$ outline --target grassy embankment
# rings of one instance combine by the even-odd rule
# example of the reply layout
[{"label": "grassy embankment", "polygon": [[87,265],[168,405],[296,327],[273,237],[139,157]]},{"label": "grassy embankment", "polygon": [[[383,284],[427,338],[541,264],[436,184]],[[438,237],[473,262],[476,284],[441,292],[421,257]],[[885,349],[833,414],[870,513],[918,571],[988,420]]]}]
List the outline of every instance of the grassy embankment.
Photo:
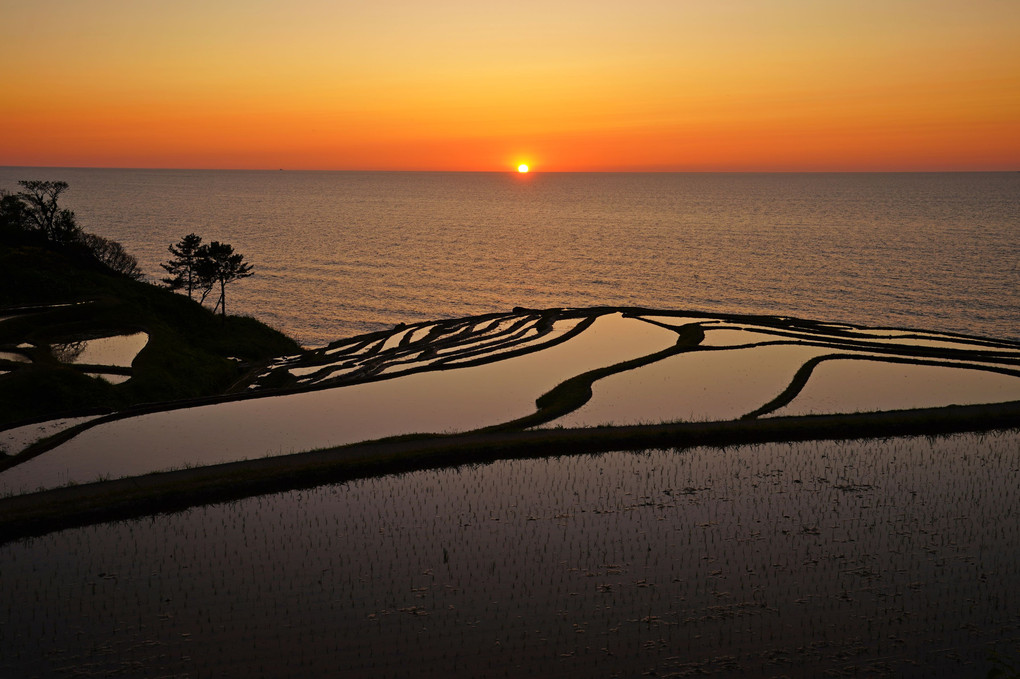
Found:
[{"label": "grassy embankment", "polygon": [[[0,344],[11,348],[28,342],[34,347],[24,350],[33,363],[4,362],[13,371],[0,377],[0,427],[63,415],[111,412],[135,405],[219,394],[227,392],[252,363],[300,349],[292,339],[252,318],[229,316],[225,320],[186,296],[112,272],[97,264],[48,247],[0,245],[0,307],[13,314],[20,308],[72,303],[71,305],[27,313],[0,323]],[[117,385],[86,375],[87,367],[61,364],[49,349],[51,344],[76,341],[92,337],[143,331],[149,334],[149,342],[133,361],[130,380]]]}]

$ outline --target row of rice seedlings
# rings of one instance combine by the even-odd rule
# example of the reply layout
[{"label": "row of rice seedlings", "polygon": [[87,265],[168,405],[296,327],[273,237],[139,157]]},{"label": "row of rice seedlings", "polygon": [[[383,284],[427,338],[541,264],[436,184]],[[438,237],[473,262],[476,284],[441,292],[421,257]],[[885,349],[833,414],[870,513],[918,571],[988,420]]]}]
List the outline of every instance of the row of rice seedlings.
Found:
[{"label": "row of rice seedlings", "polygon": [[1020,634],[1020,483],[1020,433],[998,435],[768,445],[505,461],[482,466],[414,473],[271,495],[171,515],[78,529],[0,547],[0,568],[12,586],[0,591],[0,674],[52,673],[59,667],[111,673],[127,662],[138,663],[136,674],[337,672],[370,676],[439,675],[510,676],[559,673],[592,676],[683,673],[762,674],[884,673],[897,676],[982,675],[987,648]]}]

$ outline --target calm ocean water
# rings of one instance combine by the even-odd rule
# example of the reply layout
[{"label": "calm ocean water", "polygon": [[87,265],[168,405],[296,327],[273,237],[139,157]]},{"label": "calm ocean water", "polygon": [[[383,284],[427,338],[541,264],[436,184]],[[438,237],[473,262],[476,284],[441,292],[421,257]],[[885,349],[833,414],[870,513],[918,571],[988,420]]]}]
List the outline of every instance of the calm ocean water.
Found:
[{"label": "calm ocean water", "polygon": [[620,305],[788,315],[872,325],[891,325],[1020,339],[1020,173],[934,174],[563,174],[290,172],[0,168],[0,188],[14,191],[18,179],[62,179],[72,184],[65,200],[85,229],[124,243],[152,278],[160,277],[167,246],[189,232],[231,243],[255,265],[256,276],[228,288],[228,311],[256,316],[311,346],[404,322],[530,307]]}]

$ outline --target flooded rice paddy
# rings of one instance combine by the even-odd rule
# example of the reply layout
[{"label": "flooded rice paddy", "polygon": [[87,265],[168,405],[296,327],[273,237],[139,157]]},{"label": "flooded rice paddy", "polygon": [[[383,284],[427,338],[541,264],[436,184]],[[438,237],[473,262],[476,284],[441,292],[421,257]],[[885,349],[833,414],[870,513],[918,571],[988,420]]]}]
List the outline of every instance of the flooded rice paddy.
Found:
[{"label": "flooded rice paddy", "polygon": [[82,433],[57,448],[0,473],[0,492],[18,493],[70,483],[82,483],[161,470],[282,454],[417,432],[441,433],[468,430],[504,422],[533,413],[535,399],[575,374],[661,350],[677,340],[674,332],[616,314],[601,317],[585,332],[548,349],[477,366],[415,373],[392,379],[318,391],[154,413],[101,424]]},{"label": "flooded rice paddy", "polygon": [[0,360],[10,361],[19,363],[30,362],[30,359],[26,356],[20,353],[8,351],[0,351]]},{"label": "flooded rice paddy", "polygon": [[[583,427],[693,421],[725,421],[745,417],[840,413],[1020,401],[1020,343],[917,331],[862,328],[775,317],[705,317],[682,312],[626,313],[604,309],[552,309],[417,324],[344,340],[271,362],[248,383],[249,395],[270,394],[265,385],[286,383],[299,392],[140,415],[96,424],[56,447],[0,473],[0,494],[20,494],[57,486],[325,448],[401,435],[463,432],[510,423],[536,414],[538,399],[563,382],[594,372],[590,398],[567,414],[550,415],[541,427]],[[144,344],[144,334],[95,341],[78,349],[98,358],[99,342],[118,340],[123,360],[125,346],[137,352]],[[45,423],[39,428],[51,434],[61,428],[58,423]],[[693,328],[705,336],[699,342],[686,335]],[[9,440],[8,453],[19,452]]]},{"label": "flooded rice paddy", "polygon": [[777,395],[806,360],[833,352],[831,348],[790,344],[772,344],[737,350],[689,352],[676,355],[639,368],[606,377],[593,384],[593,396],[587,403],[573,412],[546,425],[569,427],[642,424],[683,420],[688,421],[728,420],[739,418]]},{"label": "flooded rice paddy", "polygon": [[[5,348],[14,350],[0,350],[0,366],[6,361],[18,364],[23,363],[31,363],[33,359],[28,352],[46,352],[55,360],[61,363],[82,368],[90,368],[83,374],[114,384],[122,384],[131,378],[129,369],[136,356],[148,344],[148,334],[144,332],[91,338],[37,345],[30,343],[23,343]],[[45,308],[50,309],[67,305],[53,305]],[[16,316],[6,316],[2,321]],[[0,372],[9,372],[1,367]]]},{"label": "flooded rice paddy", "polygon": [[95,365],[107,365],[121,367],[130,367],[137,354],[144,348],[148,341],[148,334],[143,332],[126,335],[120,335],[83,340],[69,343],[52,345],[53,352],[62,362]]},{"label": "flooded rice paddy", "polygon": [[1011,658],[1020,629],[1020,431],[860,442],[821,442],[558,457],[411,473],[270,495],[168,515],[91,526],[0,545],[0,571],[11,586],[0,588],[0,676],[350,676],[354,677],[455,676],[631,677],[636,676],[863,676],[931,677],[986,676],[990,650]]},{"label": "flooded rice paddy", "polygon": [[790,404],[773,412],[777,416],[819,413],[846,413],[971,404],[1020,400],[1020,380],[1015,376],[975,369],[973,365],[967,366],[891,364],[877,361],[855,360],[850,357],[824,361],[816,366],[806,386]]},{"label": "flooded rice paddy", "polygon": [[96,417],[63,418],[7,429],[0,432],[0,450],[12,454],[43,438],[88,421]]}]

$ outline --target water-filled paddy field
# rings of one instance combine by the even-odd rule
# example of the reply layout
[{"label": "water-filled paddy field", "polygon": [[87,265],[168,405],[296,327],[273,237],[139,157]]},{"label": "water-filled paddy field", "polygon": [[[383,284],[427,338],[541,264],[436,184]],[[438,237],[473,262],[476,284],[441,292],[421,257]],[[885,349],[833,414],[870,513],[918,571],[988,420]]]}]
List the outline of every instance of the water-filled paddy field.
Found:
[{"label": "water-filled paddy field", "polygon": [[[0,443],[14,454],[36,439],[73,426],[88,427],[69,440],[0,471],[0,495],[22,494],[57,486],[293,453],[404,435],[468,432],[485,428],[569,428],[731,420],[788,415],[836,414],[1020,401],[1020,342],[883,328],[862,328],[778,317],[706,317],[683,312],[599,309],[526,310],[405,326],[348,339],[271,362],[254,374],[245,390],[252,398],[102,420],[67,419],[0,434]],[[565,398],[551,399],[555,407],[540,404],[568,381],[587,381]],[[264,385],[290,382],[291,392],[280,396]]]},{"label": "water-filled paddy field", "polygon": [[9,586],[0,589],[0,675],[261,676],[617,676],[985,676],[990,649],[1009,657],[1020,635],[1020,431],[982,435],[662,450],[519,460],[374,478],[64,531],[0,546],[0,570]]},{"label": "water-filled paddy field", "polygon": [[[564,442],[546,459],[521,446],[494,462],[423,470],[326,484],[321,478],[273,486],[293,490],[210,504],[230,493],[202,495],[187,511],[155,514],[145,495],[111,524],[93,510],[83,528],[69,514],[31,538],[0,543],[0,571],[13,586],[0,590],[0,676],[419,676],[985,676],[995,657],[1013,659],[1020,637],[1020,429],[954,435],[577,454],[555,428],[747,420],[807,415],[998,403],[1014,408],[1020,397],[1020,345],[1014,341],[899,329],[865,328],[777,317],[740,317],[600,308],[534,310],[400,326],[275,360],[252,373],[243,399],[118,417],[69,417],[3,431],[0,444],[22,455],[0,474],[0,491],[42,511],[59,493],[80,491],[101,505],[112,484],[35,494],[63,484],[270,456],[403,434],[465,432],[472,459],[493,430]],[[70,348],[68,362],[87,354],[110,371],[131,359],[94,353],[112,338]],[[82,431],[55,446],[32,451],[33,440],[77,427]],[[132,356],[146,339],[128,335],[118,340]],[[234,482],[225,468],[210,467],[223,488]],[[167,493],[179,493],[171,475],[157,474]],[[272,384],[291,384],[290,392],[274,395]],[[130,478],[117,487],[142,486],[146,479]]]}]

